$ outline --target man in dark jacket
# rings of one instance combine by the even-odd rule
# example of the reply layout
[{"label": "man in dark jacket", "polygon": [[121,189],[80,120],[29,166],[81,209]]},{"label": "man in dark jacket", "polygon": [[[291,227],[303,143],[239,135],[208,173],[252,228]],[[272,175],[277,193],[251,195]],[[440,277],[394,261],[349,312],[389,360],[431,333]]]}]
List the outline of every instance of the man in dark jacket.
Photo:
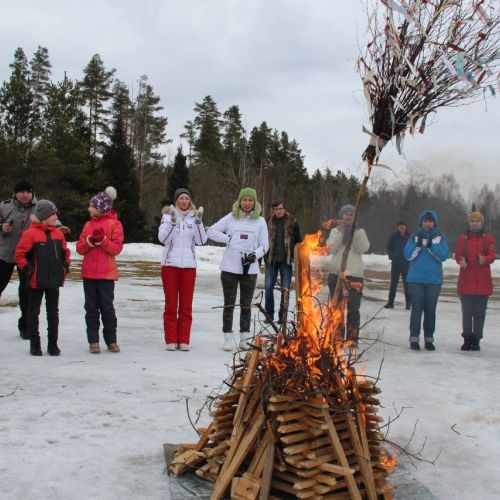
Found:
[{"label": "man in dark jacket", "polygon": [[[0,296],[8,285],[15,267],[15,250],[22,234],[28,227],[30,223],[30,216],[36,204],[36,200],[34,197],[32,184],[28,181],[24,180],[20,180],[16,185],[14,189],[14,193],[11,199],[0,202]],[[27,278],[18,268],[19,280],[19,300],[21,312],[21,316],[18,322],[19,331],[22,338],[28,339],[27,330]]]},{"label": "man in dark jacket", "polygon": [[283,314],[285,294],[290,287],[292,274],[293,264],[294,248],[296,244],[302,242],[302,237],[299,225],[295,217],[290,213],[285,210],[285,205],[283,201],[279,200],[272,203],[272,215],[267,219],[267,223],[269,232],[269,250],[265,257],[265,308],[266,312],[271,319],[274,319],[274,289],[277,278],[278,272],[280,273],[281,295],[279,318],[280,323],[283,319]]},{"label": "man in dark jacket", "polygon": [[391,261],[391,280],[388,301],[384,308],[394,308],[394,299],[395,297],[400,275],[402,277],[405,295],[406,309],[410,310],[410,300],[407,283],[407,275],[409,266],[409,262],[404,257],[403,251],[409,236],[407,229],[407,224],[401,220],[396,225],[397,231],[390,236],[387,245],[387,252],[388,256]]}]

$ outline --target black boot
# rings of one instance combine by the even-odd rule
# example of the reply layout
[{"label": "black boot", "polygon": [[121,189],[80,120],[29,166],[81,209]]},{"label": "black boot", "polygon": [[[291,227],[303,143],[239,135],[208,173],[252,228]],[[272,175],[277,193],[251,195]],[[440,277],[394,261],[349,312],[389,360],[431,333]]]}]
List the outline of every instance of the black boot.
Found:
[{"label": "black boot", "polygon": [[40,339],[31,339],[30,342],[30,354],[34,356],[42,356],[42,353]]},{"label": "black boot", "polygon": [[463,351],[470,351],[472,348],[472,339],[469,337],[464,337],[464,342],[460,349]]},{"label": "black boot", "polygon": [[478,339],[471,339],[471,351],[480,351],[480,340]]},{"label": "black boot", "polygon": [[390,309],[394,308],[394,303],[392,301],[388,301],[386,305],[385,304],[384,308]]},{"label": "black boot", "polygon": [[411,350],[420,351],[420,346],[418,342],[410,342],[410,346]]},{"label": "black boot", "polygon": [[435,351],[436,349],[433,343],[433,342],[426,341],[424,345],[424,348],[428,351]]},{"label": "black boot", "polygon": [[56,341],[51,340],[48,343],[47,351],[49,355],[54,356],[59,356],[61,351],[59,349]]},{"label": "black boot", "polygon": [[410,302],[406,302],[406,310],[411,310],[411,304]]}]

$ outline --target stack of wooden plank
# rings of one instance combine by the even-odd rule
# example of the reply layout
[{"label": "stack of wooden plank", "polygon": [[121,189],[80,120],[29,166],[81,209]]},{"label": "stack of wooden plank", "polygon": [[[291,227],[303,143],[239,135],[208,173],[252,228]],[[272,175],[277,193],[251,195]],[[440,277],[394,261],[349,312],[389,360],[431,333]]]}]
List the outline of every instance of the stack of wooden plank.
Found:
[{"label": "stack of wooden plank", "polygon": [[393,495],[386,481],[387,468],[382,463],[385,453],[382,443],[383,437],[378,430],[382,419],[377,413],[380,403],[376,396],[381,391],[369,380],[358,381],[354,370],[350,369],[349,376],[335,375],[335,387],[330,394],[301,396],[299,392],[269,395],[266,368],[259,360],[260,350],[254,349],[248,353],[241,367],[231,381],[229,391],[217,397],[211,412],[212,421],[208,428],[203,429],[198,444],[179,446],[169,471],[177,475],[193,469],[199,477],[214,482],[212,498],[219,499],[228,494],[236,500],[279,498],[284,494],[297,498],[330,499],[390,499]]}]

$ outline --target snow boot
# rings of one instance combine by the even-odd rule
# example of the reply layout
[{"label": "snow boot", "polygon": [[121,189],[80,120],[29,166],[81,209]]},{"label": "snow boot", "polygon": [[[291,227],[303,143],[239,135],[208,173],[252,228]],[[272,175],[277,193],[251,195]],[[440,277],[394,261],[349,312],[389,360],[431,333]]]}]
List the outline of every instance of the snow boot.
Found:
[{"label": "snow boot", "polygon": [[251,339],[250,333],[248,332],[240,332],[240,336],[239,349],[242,350],[249,350],[250,348],[249,343]]},{"label": "snow boot", "polygon": [[116,342],[113,342],[107,345],[108,351],[112,353],[116,353],[120,352],[120,348]]},{"label": "snow boot", "polygon": [[31,339],[30,342],[30,354],[33,356],[42,356],[42,353],[40,339],[34,339],[36,340]]},{"label": "snow boot", "polygon": [[428,351],[435,351],[436,349],[433,343],[433,342],[426,341],[424,345],[425,349]]},{"label": "snow boot", "polygon": [[182,351],[190,351],[190,347],[189,344],[184,343],[180,343],[179,346],[179,350]]},{"label": "snow boot", "polygon": [[175,351],[177,348],[177,344],[175,343],[167,343],[166,346],[166,350],[169,351]]},{"label": "snow boot", "polygon": [[406,310],[411,310],[411,304],[410,302],[406,302]]},{"label": "snow boot", "polygon": [[420,351],[420,346],[418,342],[410,342],[410,346],[411,350]]},{"label": "snow boot", "polygon": [[464,342],[460,349],[463,351],[470,351],[472,348],[472,339],[469,337],[464,337]]},{"label": "snow boot", "polygon": [[89,352],[93,354],[98,354],[101,352],[100,348],[99,343],[95,342],[97,343],[90,343],[89,346]]},{"label": "snow boot", "polygon": [[57,341],[49,341],[48,344],[47,351],[49,355],[54,356],[59,356],[61,352],[59,348],[58,349]]},{"label": "snow boot", "polygon": [[233,343],[234,341],[232,332],[224,332],[224,341],[223,350],[226,351],[232,351],[233,349]]},{"label": "snow boot", "polygon": [[391,301],[390,301],[383,307],[389,309],[393,309],[394,307],[394,303]]},{"label": "snow boot", "polygon": [[480,340],[478,339],[471,339],[471,351],[480,351]]}]

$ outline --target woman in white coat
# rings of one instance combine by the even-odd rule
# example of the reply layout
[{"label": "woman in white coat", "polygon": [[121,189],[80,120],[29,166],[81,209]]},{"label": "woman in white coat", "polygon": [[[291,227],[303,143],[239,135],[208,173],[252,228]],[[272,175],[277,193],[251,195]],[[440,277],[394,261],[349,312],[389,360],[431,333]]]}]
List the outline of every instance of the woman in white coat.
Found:
[{"label": "woman in white coat", "polygon": [[190,192],[184,188],[180,188],[175,191],[174,198],[175,206],[165,207],[158,233],[159,240],[164,246],[161,264],[161,274],[165,298],[164,321],[164,333],[167,350],[172,351],[179,349],[183,351],[190,351],[190,335],[192,320],[192,304],[196,274],[196,264],[195,245],[204,245],[208,239],[202,220],[203,210],[202,206],[197,210],[192,202]]},{"label": "woman in white coat", "polygon": [[261,207],[257,200],[256,190],[247,187],[241,190],[231,212],[207,229],[208,237],[216,242],[225,243],[226,247],[220,267],[221,271],[221,280],[224,296],[223,323],[222,328],[224,335],[224,350],[231,351],[233,347],[233,316],[238,286],[240,290],[240,349],[246,349],[248,339],[250,338],[251,304],[259,271],[259,261],[269,249],[267,224],[261,215]]}]

